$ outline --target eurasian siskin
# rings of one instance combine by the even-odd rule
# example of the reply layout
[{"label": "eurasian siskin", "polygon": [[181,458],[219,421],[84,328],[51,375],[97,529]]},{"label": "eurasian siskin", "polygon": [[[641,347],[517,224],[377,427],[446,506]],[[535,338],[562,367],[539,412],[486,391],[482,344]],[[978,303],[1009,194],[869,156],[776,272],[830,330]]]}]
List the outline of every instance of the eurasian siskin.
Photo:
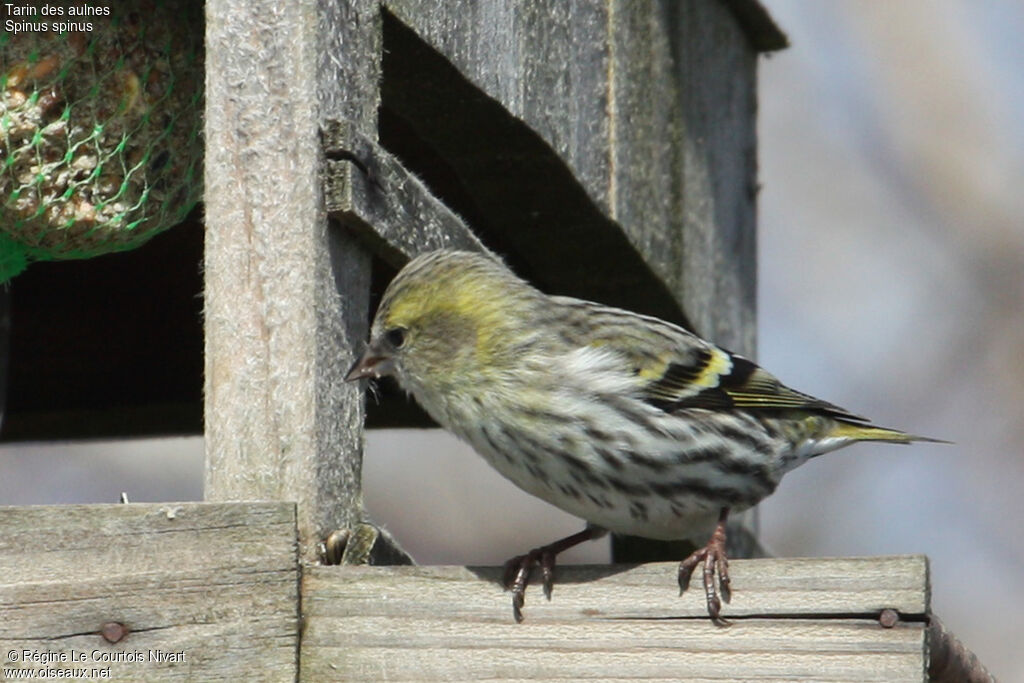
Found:
[{"label": "eurasian siskin", "polygon": [[541,293],[494,258],[470,252],[441,250],[415,257],[388,286],[373,322],[369,346],[347,375],[347,380],[392,375],[441,426],[471,444],[493,467],[522,489],[588,522],[584,531],[508,561],[506,581],[513,594],[513,614],[518,622],[531,569],[541,566],[546,596],[550,596],[556,554],[609,531],[655,539],[711,538],[706,545],[681,562],[677,580],[684,591],[695,568],[701,565],[709,615],[720,623],[721,597],[729,599],[728,567],[725,551],[725,523],[729,511],[749,508],[773,492],[785,473],[817,455],[860,441],[908,442],[927,439],[876,426],[838,406],[788,388],[756,364],[662,320],[586,301]]}]

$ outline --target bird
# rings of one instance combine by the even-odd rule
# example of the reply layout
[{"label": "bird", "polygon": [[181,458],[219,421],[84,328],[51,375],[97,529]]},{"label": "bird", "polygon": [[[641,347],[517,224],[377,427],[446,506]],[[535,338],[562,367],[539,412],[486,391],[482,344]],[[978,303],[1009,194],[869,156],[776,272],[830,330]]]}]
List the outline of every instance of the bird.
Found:
[{"label": "bird", "polygon": [[728,514],[750,508],[775,491],[784,474],[818,455],[862,441],[898,443],[935,440],[876,425],[841,407],[790,388],[750,360],[718,346],[677,325],[658,318],[571,297],[547,294],[516,275],[494,254],[444,249],[419,254],[405,265],[386,288],[372,322],[368,344],[345,376],[347,381],[393,377],[438,424],[472,446],[493,468],[521,489],[587,522],[581,531],[508,560],[503,581],[512,594],[513,620],[521,623],[527,585],[534,570],[541,570],[545,597],[551,599],[556,558],[561,551],[610,532],[662,540],[692,539],[699,548],[680,562],[676,577],[681,595],[688,588],[693,572],[700,566],[707,612],[714,624],[727,625],[720,612],[732,593],[725,545]]}]

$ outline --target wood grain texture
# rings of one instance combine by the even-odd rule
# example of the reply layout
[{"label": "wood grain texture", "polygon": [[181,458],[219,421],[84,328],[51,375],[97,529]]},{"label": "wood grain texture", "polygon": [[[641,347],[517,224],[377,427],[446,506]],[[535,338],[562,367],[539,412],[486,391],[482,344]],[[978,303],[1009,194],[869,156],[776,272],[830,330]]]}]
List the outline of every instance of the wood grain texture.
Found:
[{"label": "wood grain texture", "polygon": [[388,152],[346,120],[326,122],[323,131],[323,143],[327,160],[324,166],[325,203],[328,213],[367,242],[372,250],[397,268],[416,255],[437,249],[448,248],[482,251],[486,249],[461,218],[429,192],[423,183]]},{"label": "wood grain texture", "polygon": [[426,0],[384,0],[385,8],[451,62],[466,78],[541,136],[564,162],[598,210],[619,225],[643,259],[676,296],[694,330],[731,349],[748,355],[754,352],[755,222],[754,208],[756,179],[755,110],[756,52],[726,3],[696,0],[637,3],[626,0],[577,2],[479,3],[469,0],[437,3]]},{"label": "wood grain texture", "polygon": [[[746,681],[926,681],[929,588],[927,560],[920,556],[858,558],[737,560],[732,563],[733,601],[723,610],[733,625],[723,629],[709,623],[697,582],[680,598],[675,587],[676,563],[560,567],[552,601],[545,601],[536,580],[528,589],[525,624],[513,624],[508,594],[500,584],[500,567],[303,567],[300,578],[294,506],[286,503],[150,504],[0,508],[0,643],[4,650],[75,654],[88,658],[140,652],[144,660],[109,663],[113,680],[292,681],[383,680],[556,679]],[[116,645],[103,640],[98,631],[110,621],[126,625],[129,634]],[[900,613],[894,628],[882,628],[878,615],[887,608]],[[150,652],[181,653],[182,661],[149,662]],[[7,662],[17,667],[43,669],[43,664]],[[57,663],[45,668],[70,668],[75,663]]]},{"label": "wood grain texture", "polygon": [[611,117],[613,126],[611,200],[616,218],[662,276],[682,298],[684,310],[698,333],[725,347],[752,357],[755,352],[756,272],[756,55],[733,16],[722,2],[633,3],[622,1],[609,3]]},{"label": "wood grain texture", "polygon": [[[678,598],[675,586],[675,563],[622,566],[560,567],[551,603],[544,600],[536,583],[528,590],[524,624],[513,624],[508,595],[499,584],[500,569],[448,567],[373,568],[312,568],[303,575],[304,625],[301,680],[383,680],[552,679],[760,681],[805,680],[828,681],[924,681],[925,637],[923,619],[928,609],[927,561],[920,557],[736,561],[731,565],[735,595],[725,610],[733,625],[723,630],[709,623],[698,586]],[[878,625],[878,613],[886,607],[899,611],[904,619],[891,630]]]},{"label": "wood grain texture", "polygon": [[319,128],[327,118],[344,118],[373,136],[378,95],[380,36],[379,4],[372,0],[344,2],[305,0],[299,2],[210,0],[206,5],[207,25],[205,319],[205,379],[206,497],[210,500],[298,500],[299,537],[304,558],[315,561],[317,543],[333,530],[358,524],[362,517],[360,485],[363,411],[362,388],[344,383],[343,376],[366,336],[370,263],[368,253],[347,230],[329,229],[323,206]]},{"label": "wood grain texture", "polygon": [[[0,507],[0,645],[5,667],[44,668],[30,662],[10,663],[8,650],[75,653],[88,659],[74,666],[109,666],[112,680],[179,681],[271,681],[294,680],[298,645],[298,573],[294,503],[203,504],[197,503]],[[112,645],[98,635],[103,624],[117,621],[127,626],[128,636]],[[102,657],[138,651],[148,659],[140,662],[96,662],[94,651]],[[183,661],[148,661],[150,650],[168,653],[183,652]],[[70,668],[72,663],[57,663],[46,668]]]},{"label": "wood grain texture", "polygon": [[480,88],[418,34],[386,11],[383,23],[384,45],[380,142],[428,186],[433,194],[464,218],[484,244],[504,257],[512,269],[545,291],[624,307],[687,325],[678,301],[630,242],[621,227],[596,205],[567,163],[539,133]]}]

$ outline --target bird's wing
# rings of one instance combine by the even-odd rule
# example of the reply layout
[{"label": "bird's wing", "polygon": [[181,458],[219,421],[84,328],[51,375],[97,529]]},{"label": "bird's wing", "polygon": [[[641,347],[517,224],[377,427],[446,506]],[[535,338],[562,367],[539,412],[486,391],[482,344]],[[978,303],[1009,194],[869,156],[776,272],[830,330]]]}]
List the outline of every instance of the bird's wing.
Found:
[{"label": "bird's wing", "polygon": [[642,390],[647,401],[669,412],[687,408],[728,409],[734,408],[770,410],[791,409],[811,410],[850,420],[863,421],[867,420],[838,406],[787,387],[774,376],[748,359],[710,345],[707,352],[698,355],[696,362],[669,361],[657,376],[647,383]]},{"label": "bird's wing", "polygon": [[586,318],[591,325],[578,324],[577,328],[585,345],[614,351],[630,364],[630,369],[637,379],[636,390],[645,401],[667,412],[690,408],[768,410],[798,409],[815,411],[848,420],[861,421],[867,420],[835,405],[789,388],[772,375],[748,359],[720,348],[679,327],[661,320],[617,309],[589,304]]}]

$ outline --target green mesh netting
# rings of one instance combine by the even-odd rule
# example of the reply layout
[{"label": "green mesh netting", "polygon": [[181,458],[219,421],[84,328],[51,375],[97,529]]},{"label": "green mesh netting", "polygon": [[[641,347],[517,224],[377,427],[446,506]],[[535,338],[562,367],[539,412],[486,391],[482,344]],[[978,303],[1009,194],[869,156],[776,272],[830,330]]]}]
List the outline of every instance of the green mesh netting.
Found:
[{"label": "green mesh netting", "polygon": [[202,179],[201,113],[204,76],[202,3],[196,0],[112,0],[108,2],[49,2],[16,5],[62,7],[62,13],[11,16],[8,4],[0,7],[0,120],[0,283],[7,281],[32,261],[89,257],[137,247],[158,232],[180,222],[200,198]]}]

